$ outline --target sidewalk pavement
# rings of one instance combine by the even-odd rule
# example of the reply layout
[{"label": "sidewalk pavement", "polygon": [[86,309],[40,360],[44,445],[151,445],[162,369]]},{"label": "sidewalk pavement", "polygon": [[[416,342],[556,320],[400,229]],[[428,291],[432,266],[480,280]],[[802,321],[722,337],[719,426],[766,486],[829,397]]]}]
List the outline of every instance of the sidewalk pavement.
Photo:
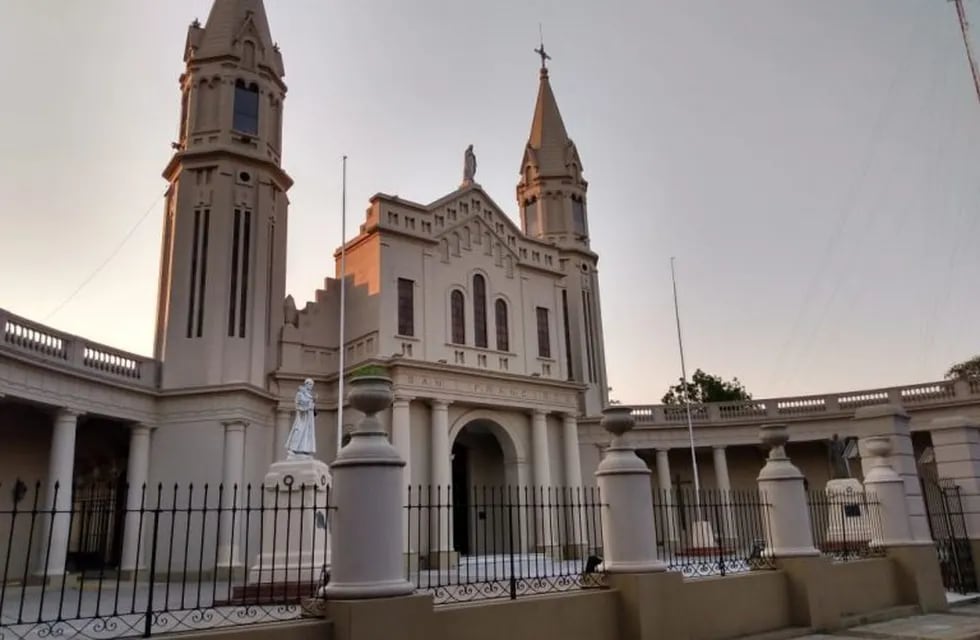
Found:
[{"label": "sidewalk pavement", "polygon": [[910,640],[980,640],[980,602],[965,601],[960,603],[952,603],[949,611],[945,613],[917,615],[905,617],[900,617],[885,621],[859,625],[831,634],[814,634],[799,636],[795,640],[836,640],[853,639]]}]

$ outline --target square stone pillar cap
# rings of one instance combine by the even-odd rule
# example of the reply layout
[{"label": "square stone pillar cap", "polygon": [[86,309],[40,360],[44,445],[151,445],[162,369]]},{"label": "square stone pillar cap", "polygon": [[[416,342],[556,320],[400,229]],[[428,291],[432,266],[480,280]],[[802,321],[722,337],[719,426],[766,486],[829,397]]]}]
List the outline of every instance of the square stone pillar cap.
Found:
[{"label": "square stone pillar cap", "polygon": [[951,416],[936,418],[930,421],[929,426],[929,430],[937,430],[959,428],[976,428],[980,427],[980,420],[962,415]]},{"label": "square stone pillar cap", "polygon": [[855,420],[885,417],[898,417],[909,418],[908,414],[901,406],[894,404],[881,404],[862,407],[858,408],[855,412],[854,417]]}]

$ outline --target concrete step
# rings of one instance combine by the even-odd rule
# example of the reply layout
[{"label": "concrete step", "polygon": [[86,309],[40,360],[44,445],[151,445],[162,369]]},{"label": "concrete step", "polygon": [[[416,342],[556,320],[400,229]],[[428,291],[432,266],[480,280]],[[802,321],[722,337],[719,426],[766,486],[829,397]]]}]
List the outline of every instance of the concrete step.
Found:
[{"label": "concrete step", "polygon": [[814,633],[812,629],[803,627],[791,627],[748,636],[742,636],[737,640],[788,640],[802,637],[810,635]]}]

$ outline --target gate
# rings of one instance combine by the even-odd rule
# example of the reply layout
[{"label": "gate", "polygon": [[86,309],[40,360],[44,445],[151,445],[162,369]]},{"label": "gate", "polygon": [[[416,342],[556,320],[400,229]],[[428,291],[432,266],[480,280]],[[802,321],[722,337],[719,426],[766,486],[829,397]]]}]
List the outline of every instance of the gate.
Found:
[{"label": "gate", "polygon": [[936,544],[944,586],[949,591],[964,594],[978,591],[977,578],[967,531],[960,487],[950,480],[930,478],[922,474],[921,482],[928,521],[932,537]]}]

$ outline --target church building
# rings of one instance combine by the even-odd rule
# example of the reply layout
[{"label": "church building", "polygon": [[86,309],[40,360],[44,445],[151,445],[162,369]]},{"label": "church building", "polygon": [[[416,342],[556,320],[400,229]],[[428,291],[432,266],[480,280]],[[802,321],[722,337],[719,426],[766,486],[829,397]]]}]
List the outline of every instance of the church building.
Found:
[{"label": "church building", "polygon": [[[596,446],[579,447],[579,420],[597,417],[608,401],[596,252],[590,247],[587,193],[581,158],[560,114],[542,48],[538,90],[525,148],[515,150],[518,223],[480,185],[472,145],[465,153],[462,179],[446,176],[447,190],[424,204],[379,192],[371,198],[357,234],[336,252],[336,271],[304,305],[285,295],[290,177],[282,144],[287,90],[283,55],[271,34],[262,0],[215,0],[204,25],[195,20],[188,28],[179,96],[179,139],[162,173],[167,182],[154,357],[147,359],[99,345],[83,347],[78,368],[111,373],[111,381],[54,372],[60,394],[50,404],[6,405],[0,428],[7,445],[0,454],[0,483],[42,481],[49,500],[67,507],[68,493],[52,496],[51,485],[75,486],[71,501],[83,500],[88,486],[260,486],[271,463],[283,459],[298,386],[312,378],[316,395],[316,458],[329,464],[359,415],[346,407],[338,434],[342,352],[345,376],[366,365],[379,366],[392,379],[395,401],[382,420],[406,464],[406,485],[460,488],[453,499],[465,501],[470,486],[580,487],[599,457]],[[40,353],[53,344],[60,361],[75,362],[71,338],[46,338],[25,319],[11,317],[4,330]],[[465,522],[454,524],[455,548],[465,553],[472,537]],[[340,343],[342,279],[346,321]],[[119,522],[103,533],[119,537]]]}]

